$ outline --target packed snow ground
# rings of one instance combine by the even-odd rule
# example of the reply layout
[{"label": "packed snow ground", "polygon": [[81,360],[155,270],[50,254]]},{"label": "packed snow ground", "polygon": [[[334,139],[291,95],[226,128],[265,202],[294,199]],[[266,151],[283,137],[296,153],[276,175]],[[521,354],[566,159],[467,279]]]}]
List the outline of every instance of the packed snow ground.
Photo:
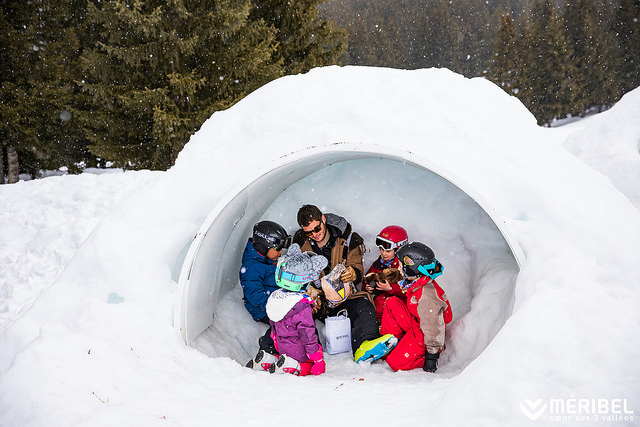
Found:
[{"label": "packed snow ground", "polygon": [[[524,107],[482,79],[466,79],[444,70],[398,70],[329,67],[271,83],[226,112],[215,114],[192,139],[172,170],[164,173],[149,171],[50,177],[0,188],[0,425],[266,425],[425,425],[634,425],[640,416],[640,345],[640,269],[636,260],[640,249],[640,88],[630,93],[607,112],[557,128],[539,129]],[[257,348],[256,338],[265,330],[244,311],[238,286],[222,298],[213,325],[187,348],[172,324],[178,276],[192,237],[216,202],[249,170],[268,167],[268,159],[309,146],[344,140],[392,140],[396,138],[418,153],[465,166],[466,178],[484,188],[510,219],[528,258],[519,270],[494,224],[468,196],[438,176],[381,159],[346,162],[324,168],[287,189],[263,215],[295,229],[295,212],[302,203],[316,203],[324,210],[345,215],[371,246],[377,230],[393,222],[407,227],[411,238],[431,245],[446,268],[440,281],[453,304],[454,321],[448,330],[447,350],[435,375],[418,371],[394,373],[382,362],[369,366],[355,365],[347,354],[327,357],[327,373],[318,377],[271,376],[241,367]],[[410,144],[422,133],[428,148]],[[367,253],[366,267],[376,254]]]}]

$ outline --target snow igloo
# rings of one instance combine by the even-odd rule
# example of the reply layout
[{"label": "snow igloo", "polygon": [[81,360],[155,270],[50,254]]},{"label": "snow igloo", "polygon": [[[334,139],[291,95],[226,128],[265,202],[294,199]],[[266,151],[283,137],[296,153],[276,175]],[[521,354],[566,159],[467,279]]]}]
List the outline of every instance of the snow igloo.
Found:
[{"label": "snow igloo", "polygon": [[[306,74],[278,79],[253,93],[228,110],[214,114],[193,137],[180,156],[212,186],[203,204],[203,222],[188,248],[179,278],[174,325],[186,343],[210,355],[230,357],[242,364],[257,350],[256,340],[267,327],[253,322],[243,306],[238,276],[243,249],[255,223],[266,218],[280,223],[292,234],[297,229],[296,210],[303,204],[315,204],[322,210],[344,216],[366,241],[365,270],[380,253],[373,243],[377,233],[386,225],[397,224],[407,229],[410,241],[420,241],[432,247],[446,270],[438,280],[452,303],[454,318],[447,331],[447,353],[442,365],[448,362],[453,369],[463,368],[486,347],[511,315],[517,275],[526,256],[510,226],[521,214],[513,204],[513,192],[518,190],[517,171],[523,161],[517,150],[530,140],[513,135],[513,129],[537,131],[533,116],[517,101],[484,79],[468,79],[447,70],[435,69],[409,71],[354,67],[328,67],[313,70]],[[224,161],[212,166],[212,160],[224,157]]]}]

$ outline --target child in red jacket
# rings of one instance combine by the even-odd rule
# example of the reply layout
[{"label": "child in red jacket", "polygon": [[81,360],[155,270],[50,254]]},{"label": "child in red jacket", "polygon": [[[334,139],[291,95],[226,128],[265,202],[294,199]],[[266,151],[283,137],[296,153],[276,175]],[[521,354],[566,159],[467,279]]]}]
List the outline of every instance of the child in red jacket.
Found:
[{"label": "child in red jacket", "polygon": [[376,245],[380,251],[380,255],[373,263],[368,270],[363,281],[363,289],[373,295],[377,321],[381,322],[387,299],[391,297],[398,297],[404,300],[405,296],[404,291],[397,282],[393,283],[378,281],[374,275],[382,272],[386,269],[390,268],[402,271],[402,266],[395,252],[404,245],[408,243],[408,236],[406,230],[399,226],[391,225],[382,229],[376,238]]},{"label": "child in red jacket", "polygon": [[443,268],[431,249],[422,243],[414,242],[400,248],[397,255],[403,267],[403,272],[407,285],[406,302],[396,297],[389,298],[386,302],[381,325],[381,334],[392,334],[400,341],[386,357],[386,361],[393,370],[409,370],[420,367],[429,372],[436,372],[438,358],[444,347],[446,325],[452,320],[451,306],[444,292],[434,279],[442,273]]}]

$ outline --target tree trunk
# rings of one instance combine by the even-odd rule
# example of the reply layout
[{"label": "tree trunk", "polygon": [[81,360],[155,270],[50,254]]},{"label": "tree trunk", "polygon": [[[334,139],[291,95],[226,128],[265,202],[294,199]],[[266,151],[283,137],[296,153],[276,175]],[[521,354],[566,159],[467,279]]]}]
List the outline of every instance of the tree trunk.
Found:
[{"label": "tree trunk", "polygon": [[0,185],[5,184],[4,165],[4,150],[1,146],[0,148]]},{"label": "tree trunk", "polygon": [[15,183],[19,181],[19,171],[18,154],[14,147],[7,147],[8,172],[8,183],[10,184]]}]

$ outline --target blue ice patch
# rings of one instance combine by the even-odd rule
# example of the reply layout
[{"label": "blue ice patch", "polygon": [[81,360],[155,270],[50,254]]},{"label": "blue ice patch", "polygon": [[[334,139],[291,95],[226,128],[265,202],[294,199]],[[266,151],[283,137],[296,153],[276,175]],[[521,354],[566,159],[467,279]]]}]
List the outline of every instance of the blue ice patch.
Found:
[{"label": "blue ice patch", "polygon": [[123,302],[125,298],[116,293],[110,293],[108,296],[108,300],[106,301],[110,304],[118,304]]}]

